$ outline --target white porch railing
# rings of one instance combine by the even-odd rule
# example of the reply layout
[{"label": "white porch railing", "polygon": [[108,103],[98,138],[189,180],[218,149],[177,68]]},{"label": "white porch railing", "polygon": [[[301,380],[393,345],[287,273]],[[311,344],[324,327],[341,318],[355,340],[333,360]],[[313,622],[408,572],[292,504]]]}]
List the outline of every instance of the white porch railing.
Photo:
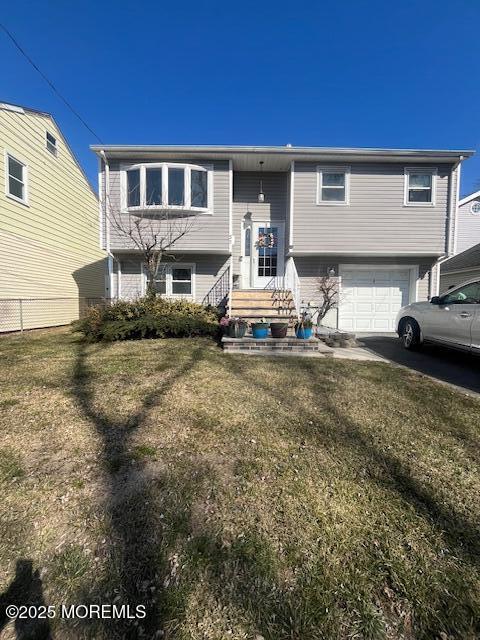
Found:
[{"label": "white porch railing", "polygon": [[300,282],[295,263],[293,257],[289,257],[286,263],[284,280],[285,278],[285,287],[291,290],[297,314],[301,313],[300,312]]}]

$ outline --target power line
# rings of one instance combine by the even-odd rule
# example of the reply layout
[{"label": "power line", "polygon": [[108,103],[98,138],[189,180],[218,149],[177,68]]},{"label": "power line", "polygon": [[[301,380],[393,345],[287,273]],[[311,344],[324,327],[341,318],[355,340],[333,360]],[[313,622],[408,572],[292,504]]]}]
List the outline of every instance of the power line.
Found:
[{"label": "power line", "polygon": [[42,71],[22,47],[10,31],[0,22],[0,26],[16,47],[20,52],[33,67],[48,84],[55,93],[63,102],[67,107],[79,120],[86,128],[97,140],[101,144],[103,144],[101,139],[95,132],[86,122],[68,101],[60,92],[50,80]]}]

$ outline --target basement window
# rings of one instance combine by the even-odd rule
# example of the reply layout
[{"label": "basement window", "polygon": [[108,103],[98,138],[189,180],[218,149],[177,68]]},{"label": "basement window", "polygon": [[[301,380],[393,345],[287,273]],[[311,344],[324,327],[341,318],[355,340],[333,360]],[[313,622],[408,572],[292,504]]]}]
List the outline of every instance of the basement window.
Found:
[{"label": "basement window", "polygon": [[158,294],[173,297],[193,297],[194,264],[189,265],[176,263],[172,265],[161,265],[155,280],[155,288]]}]

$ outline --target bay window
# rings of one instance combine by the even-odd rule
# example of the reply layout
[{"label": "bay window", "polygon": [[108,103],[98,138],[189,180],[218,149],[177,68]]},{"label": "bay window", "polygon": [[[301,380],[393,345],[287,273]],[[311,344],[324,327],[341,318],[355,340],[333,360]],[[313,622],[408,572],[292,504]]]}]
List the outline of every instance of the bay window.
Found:
[{"label": "bay window", "polygon": [[158,168],[148,168],[146,171],[146,197],[145,201],[147,206],[154,205],[161,205],[163,200],[162,195],[162,170]]},{"label": "bay window", "polygon": [[185,184],[185,170],[182,168],[178,168],[168,167],[168,204],[174,206],[180,206],[184,204]]},{"label": "bay window", "polygon": [[122,188],[122,209],[174,209],[207,212],[212,211],[213,195],[213,168],[194,165],[175,163],[143,163],[122,168],[121,176]]},{"label": "bay window", "polygon": [[140,169],[135,169],[127,172],[127,201],[128,207],[140,206]]},{"label": "bay window", "polygon": [[191,170],[191,202],[192,206],[202,208],[207,208],[208,195],[207,178],[207,171]]},{"label": "bay window", "polygon": [[404,204],[412,206],[431,206],[435,204],[435,190],[437,169],[432,168],[426,169],[425,168],[405,168],[405,185]]}]

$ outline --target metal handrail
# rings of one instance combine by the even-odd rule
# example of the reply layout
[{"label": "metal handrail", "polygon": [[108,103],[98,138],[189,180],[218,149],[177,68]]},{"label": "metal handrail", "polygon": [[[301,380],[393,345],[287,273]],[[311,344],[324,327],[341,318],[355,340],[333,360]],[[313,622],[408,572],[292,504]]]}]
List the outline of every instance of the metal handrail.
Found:
[{"label": "metal handrail", "polygon": [[230,286],[230,267],[227,267],[225,270],[205,296],[202,302],[204,305],[213,306],[221,306],[226,300],[229,294]]}]

